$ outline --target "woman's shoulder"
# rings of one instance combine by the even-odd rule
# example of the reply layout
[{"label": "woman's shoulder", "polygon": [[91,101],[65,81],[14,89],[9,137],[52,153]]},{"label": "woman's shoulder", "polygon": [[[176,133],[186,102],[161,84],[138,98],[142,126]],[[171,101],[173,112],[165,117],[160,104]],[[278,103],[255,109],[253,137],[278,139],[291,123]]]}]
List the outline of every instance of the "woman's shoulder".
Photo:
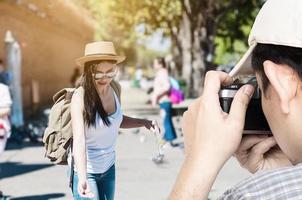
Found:
[{"label": "woman's shoulder", "polygon": [[168,70],[164,68],[161,69],[157,72],[162,76],[168,76]]},{"label": "woman's shoulder", "polygon": [[76,88],[74,92],[74,95],[79,96],[84,96],[84,89],[81,85],[80,87]]},{"label": "woman's shoulder", "polygon": [[79,87],[75,89],[73,95],[72,94],[72,99],[73,103],[75,101],[79,102],[77,101],[82,101],[84,98],[84,89],[83,87]]}]

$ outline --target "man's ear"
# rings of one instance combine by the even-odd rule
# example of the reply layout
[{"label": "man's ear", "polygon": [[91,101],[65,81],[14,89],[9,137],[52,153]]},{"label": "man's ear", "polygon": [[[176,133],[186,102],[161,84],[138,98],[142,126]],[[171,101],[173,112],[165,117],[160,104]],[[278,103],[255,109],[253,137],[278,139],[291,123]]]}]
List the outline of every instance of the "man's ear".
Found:
[{"label": "man's ear", "polygon": [[297,76],[291,68],[285,65],[276,64],[276,63],[266,60],[263,64],[265,73],[270,82],[270,84],[275,90],[280,100],[280,103],[281,109],[284,114],[288,114],[290,111],[290,103],[292,99],[296,96],[297,89],[299,85],[298,81]]}]

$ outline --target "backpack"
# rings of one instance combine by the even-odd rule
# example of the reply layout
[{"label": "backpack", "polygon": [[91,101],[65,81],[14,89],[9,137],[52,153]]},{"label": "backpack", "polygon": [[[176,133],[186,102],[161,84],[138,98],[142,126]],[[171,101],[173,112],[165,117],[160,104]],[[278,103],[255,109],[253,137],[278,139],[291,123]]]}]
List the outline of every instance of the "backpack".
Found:
[{"label": "backpack", "polygon": [[182,102],[183,100],[184,102],[184,94],[180,87],[179,83],[175,78],[171,77],[169,77],[170,84],[171,86],[169,92],[169,98],[172,104],[178,104]]},{"label": "backpack", "polygon": [[[54,103],[50,111],[48,125],[44,132],[43,139],[45,150],[45,157],[49,158],[52,163],[57,164],[63,165],[67,165],[67,161],[68,153],[72,143],[72,132],[70,108],[71,99],[74,92],[76,88],[65,88],[57,92],[53,97],[53,101]],[[120,102],[121,87],[119,83],[112,81],[110,84],[113,89],[117,95]]]}]

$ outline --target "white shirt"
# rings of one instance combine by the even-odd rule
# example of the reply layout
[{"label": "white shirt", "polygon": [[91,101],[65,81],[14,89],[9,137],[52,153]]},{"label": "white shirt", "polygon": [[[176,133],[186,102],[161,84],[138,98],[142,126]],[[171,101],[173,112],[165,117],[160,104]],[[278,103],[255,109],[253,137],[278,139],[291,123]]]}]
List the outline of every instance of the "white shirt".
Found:
[{"label": "white shirt", "polygon": [[160,103],[167,101],[170,101],[168,95],[166,94],[162,96],[161,96],[164,93],[169,91],[171,84],[170,86],[169,75],[167,69],[162,68],[157,71],[154,81],[154,90],[152,100],[154,105],[156,101],[156,100],[160,95],[161,97],[158,100],[159,104]]},{"label": "white shirt", "polygon": [[[10,97],[9,87],[7,85],[0,83],[0,109],[3,108],[7,108],[11,107],[12,103],[11,96]],[[11,128],[10,123],[8,117],[3,117],[5,118],[0,118],[0,123],[3,124],[4,127],[8,135],[7,136],[9,139],[11,131],[10,133]]]},{"label": "white shirt", "polygon": [[96,127],[85,127],[86,140],[87,164],[87,173],[103,173],[107,171],[115,162],[115,147],[119,129],[123,118],[123,116],[120,103],[116,94],[113,91],[114,95],[115,103],[116,107],[116,111],[108,117],[111,123],[109,127],[104,124],[100,116],[97,113],[96,120]]}]

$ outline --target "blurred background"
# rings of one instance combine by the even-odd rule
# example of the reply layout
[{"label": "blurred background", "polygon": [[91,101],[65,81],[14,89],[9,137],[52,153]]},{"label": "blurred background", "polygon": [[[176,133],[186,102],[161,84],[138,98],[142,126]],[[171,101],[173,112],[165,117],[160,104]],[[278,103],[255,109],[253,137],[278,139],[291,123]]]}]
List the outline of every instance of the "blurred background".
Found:
[{"label": "blurred background", "polygon": [[[152,61],[157,57],[164,57],[169,69],[170,74],[178,83],[185,97],[183,102],[173,105],[173,123],[177,130],[177,141],[180,145],[174,148],[170,147],[165,149],[166,155],[164,162],[160,164],[153,163],[151,157],[157,153],[156,138],[144,129],[121,130],[117,146],[117,168],[116,199],[166,199],[172,187],[184,157],[182,132],[180,126],[182,114],[192,100],[202,93],[204,75],[209,70],[218,70],[229,72],[247,48],[247,38],[255,17],[264,0],[111,0],[0,0],[0,54],[1,66],[0,73],[7,75],[7,81],[13,101],[11,120],[12,134],[6,146],[6,150],[0,156],[0,189],[5,197],[0,198],[22,199],[72,199],[68,184],[67,167],[53,165],[45,159],[42,139],[52,101],[52,96],[63,87],[72,87],[77,76],[82,73],[82,69],[75,65],[74,59],[83,56],[86,43],[101,40],[113,41],[119,54],[125,55],[128,59],[122,64],[117,78],[122,86],[122,103],[124,112],[129,115],[160,120],[158,113],[160,109],[150,106],[150,95],[155,74]],[[233,184],[249,175],[232,158],[226,165],[215,184],[209,198],[215,198]]]}]

